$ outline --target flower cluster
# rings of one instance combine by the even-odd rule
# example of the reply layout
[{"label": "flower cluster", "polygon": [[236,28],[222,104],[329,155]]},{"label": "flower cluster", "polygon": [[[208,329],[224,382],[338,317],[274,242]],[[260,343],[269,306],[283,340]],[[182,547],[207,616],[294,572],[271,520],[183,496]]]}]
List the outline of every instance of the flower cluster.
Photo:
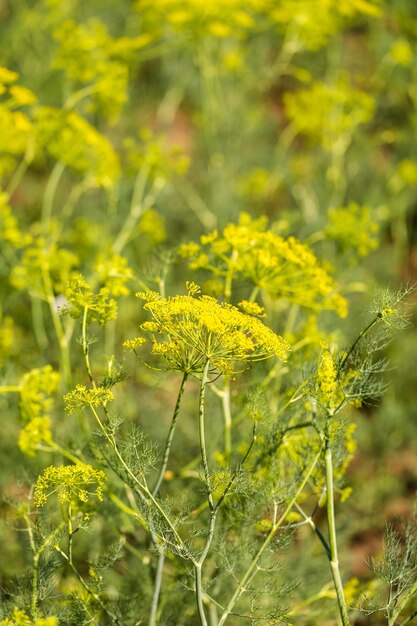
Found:
[{"label": "flower cluster", "polygon": [[28,422],[19,434],[18,445],[21,451],[28,456],[34,456],[39,445],[43,443],[50,444],[53,439],[51,429],[51,421],[49,417],[45,416],[43,417],[37,417]]},{"label": "flower cluster", "polygon": [[53,395],[58,389],[60,381],[60,377],[58,373],[53,370],[52,366],[48,365],[45,367],[34,369],[24,375],[21,386],[20,401],[20,407],[22,416],[25,423],[29,422],[36,418],[43,418],[48,416],[52,409],[54,404]]},{"label": "flower cluster", "polygon": [[44,506],[51,495],[57,492],[58,500],[62,503],[87,503],[91,496],[95,496],[99,501],[103,501],[103,487],[106,476],[102,470],[96,470],[90,465],[82,463],[71,465],[51,466],[45,469],[43,473],[37,479],[34,492],[34,502],[37,507]]},{"label": "flower cluster", "polygon": [[[63,311],[68,312],[70,316],[76,319],[82,317],[86,311],[88,312],[87,323],[98,322],[102,327],[110,320],[116,319],[117,315],[117,302],[112,298],[110,298],[110,290],[106,287],[101,288],[96,295],[90,286],[82,275],[78,275],[78,277],[68,283],[65,292],[66,298],[69,304]],[[119,285],[119,294],[121,288],[126,289],[124,285],[125,279],[123,275],[123,279]],[[111,284],[114,290],[116,288],[116,279]],[[122,269],[126,270],[126,266]]]},{"label": "flower cluster", "polygon": [[88,176],[92,183],[104,187],[112,187],[120,174],[120,166],[118,156],[109,141],[75,111],[67,111],[50,107],[40,107],[36,113],[36,130],[39,146],[45,148],[50,155],[76,172],[84,176]]},{"label": "flower cluster", "polygon": [[98,256],[95,263],[95,267],[100,283],[104,284],[109,291],[110,294],[115,297],[129,295],[130,291],[127,284],[133,277],[133,271],[128,265],[127,259],[117,254],[105,254],[103,253]]},{"label": "flower cluster", "polygon": [[113,400],[113,394],[110,389],[103,387],[98,387],[87,389],[84,385],[78,384],[75,389],[68,393],[64,397],[65,407],[65,411],[70,414],[77,412],[86,406],[92,406],[96,407],[105,405],[108,402]]},{"label": "flower cluster", "polygon": [[317,258],[309,247],[293,237],[285,238],[269,230],[265,230],[267,224],[263,219],[251,221],[248,215],[242,214],[239,224],[230,224],[225,227],[221,236],[217,231],[201,237],[200,245],[194,242],[182,245],[179,250],[179,256],[191,259],[189,266],[192,269],[205,269],[224,279],[230,273],[249,281],[271,295],[316,311],[326,309],[335,310],[342,318],[347,314],[347,304],[345,299],[336,292],[336,286],[332,278],[320,264]]},{"label": "flower cluster", "polygon": [[352,202],[348,206],[329,210],[329,221],[325,230],[326,236],[338,243],[344,251],[350,252],[355,251],[359,257],[363,257],[367,255],[378,247],[378,238],[379,226],[372,218],[371,213],[369,208]]},{"label": "flower cluster", "polygon": [[297,131],[305,135],[315,142],[319,143],[326,150],[331,151],[335,144],[335,137],[342,139],[351,136],[358,126],[371,120],[375,109],[375,103],[372,96],[347,84],[345,79],[341,78],[334,84],[330,84],[315,82],[312,86],[293,93],[286,93],[285,102],[286,113]]},{"label": "flower cluster", "polygon": [[18,221],[13,213],[12,209],[9,204],[9,198],[6,193],[0,192],[0,239],[6,242],[15,248],[22,248],[31,243],[31,237],[29,233],[23,233],[20,228]]},{"label": "flower cluster", "polygon": [[65,248],[59,247],[54,243],[48,242],[44,236],[38,236],[32,240],[30,247],[25,249],[19,263],[14,266],[11,273],[10,282],[17,289],[26,289],[32,294],[42,299],[49,299],[52,289],[54,293],[62,293],[67,282],[75,276],[75,269],[79,262],[77,255]]},{"label": "flower cluster", "polygon": [[317,373],[317,385],[319,398],[322,405],[326,407],[326,409],[332,412],[339,406],[344,397],[339,384],[337,374],[337,369],[332,355],[327,348],[323,350],[319,363]]},{"label": "flower cluster", "polygon": [[12,317],[3,315],[0,307],[0,367],[2,367],[7,358],[16,353],[18,349],[17,344],[17,337],[18,335],[16,327]]},{"label": "flower cluster", "polygon": [[275,28],[282,34],[290,33],[298,46],[313,50],[319,49],[327,42],[330,36],[343,28],[348,20],[362,15],[375,17],[379,15],[379,7],[372,0],[346,0],[343,4],[333,0],[321,0],[314,3],[308,0],[280,0],[279,4],[266,0],[249,0],[243,4],[237,0],[225,0],[221,3],[215,0],[209,0],[202,5],[200,0],[160,0],[156,2],[137,0],[136,6],[142,17],[147,30],[161,35],[170,30],[176,33],[183,33],[190,37],[200,38],[210,36],[217,39],[232,38],[241,39],[251,32],[265,28],[266,24]]},{"label": "flower cluster", "polygon": [[58,618],[53,616],[45,617],[39,617],[33,620],[22,610],[15,607],[10,617],[5,618],[0,621],[0,626],[58,626]]},{"label": "flower cluster", "polygon": [[285,361],[290,347],[283,338],[277,335],[258,319],[240,311],[230,304],[220,303],[212,297],[191,295],[195,290],[192,283],[188,283],[191,293],[164,298],[153,292],[141,293],[137,296],[146,301],[144,308],[152,315],[152,320],[142,324],[142,329],[153,334],[152,353],[163,357],[169,369],[195,373],[201,372],[209,359],[213,371],[221,372],[225,374],[230,373],[233,362],[248,362],[261,360],[274,355]]},{"label": "flower cluster", "polygon": [[11,172],[20,158],[30,153],[33,146],[33,125],[29,115],[25,112],[16,109],[36,103],[36,96],[28,89],[15,84],[19,76],[16,72],[0,66],[0,176]]},{"label": "flower cluster", "polygon": [[280,0],[279,4],[274,2],[270,12],[270,19],[277,24],[278,30],[284,34],[290,32],[300,48],[304,47],[310,50],[318,50],[328,42],[330,36],[343,29],[349,20],[362,15],[368,17],[378,17],[380,13],[380,8],[374,0],[347,0],[342,3],[337,0],[319,0],[315,2],[308,0]]},{"label": "flower cluster", "polygon": [[148,45],[153,40],[151,35],[143,34],[133,38],[123,37],[114,39],[110,36],[105,25],[95,17],[81,24],[72,19],[67,19],[56,28],[53,36],[59,45],[53,64],[55,68],[62,70],[70,80],[78,84],[90,85],[92,98],[89,103],[89,109],[97,109],[104,115],[114,121],[118,116],[127,99],[127,91],[129,74],[128,66],[135,58],[140,50]]}]

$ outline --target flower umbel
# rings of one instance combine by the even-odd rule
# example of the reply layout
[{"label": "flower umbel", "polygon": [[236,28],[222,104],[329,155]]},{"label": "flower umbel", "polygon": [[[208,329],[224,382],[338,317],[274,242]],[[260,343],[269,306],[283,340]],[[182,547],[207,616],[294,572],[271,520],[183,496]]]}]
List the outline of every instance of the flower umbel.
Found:
[{"label": "flower umbel", "polygon": [[290,348],[288,343],[257,319],[240,311],[232,305],[218,302],[215,298],[204,295],[196,297],[190,294],[197,292],[193,288],[188,295],[179,295],[166,298],[158,297],[152,292],[137,295],[148,302],[143,307],[152,314],[152,320],[141,325],[143,330],[152,332],[154,336],[152,353],[162,355],[169,369],[197,373],[203,370],[206,363],[209,359],[214,372],[229,373],[233,362],[247,363],[275,356],[285,361]]},{"label": "flower umbel", "polygon": [[113,393],[108,389],[103,387],[99,387],[88,389],[83,385],[80,384],[75,387],[75,389],[64,396],[65,408],[66,412],[70,414],[82,409],[85,406],[91,405],[95,407],[104,405],[109,401],[113,400]]},{"label": "flower umbel", "polygon": [[101,470],[96,470],[89,464],[79,463],[75,465],[59,466],[51,466],[45,469],[43,473],[38,477],[35,487],[34,494],[35,506],[40,507],[46,504],[48,497],[57,492],[58,500],[62,503],[87,503],[91,496],[95,496],[99,501],[103,501],[103,485],[107,475]]}]

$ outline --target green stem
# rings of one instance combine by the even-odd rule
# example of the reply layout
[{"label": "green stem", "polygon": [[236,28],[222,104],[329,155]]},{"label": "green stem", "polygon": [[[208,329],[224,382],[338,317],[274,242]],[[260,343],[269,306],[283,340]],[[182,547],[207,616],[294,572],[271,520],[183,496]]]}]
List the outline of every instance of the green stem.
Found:
[{"label": "green stem", "polygon": [[214,386],[212,388],[215,394],[221,399],[224,422],[224,456],[227,463],[230,463],[232,447],[232,420],[230,402],[230,382],[226,381],[222,390],[219,389]]},{"label": "green stem", "polygon": [[357,338],[343,358],[338,369],[338,375],[339,377],[343,370],[346,365],[349,358],[361,340],[372,328],[380,319],[382,315],[378,314],[359,334]]},{"label": "green stem", "polygon": [[33,563],[32,584],[31,613],[34,620],[36,620],[37,614],[38,590],[39,561],[44,551],[55,537],[63,528],[65,526],[65,522],[63,522],[49,535],[46,538],[38,549],[36,550],[29,518],[26,516],[26,521],[28,528],[31,547],[33,551]]},{"label": "green stem", "polygon": [[232,294],[232,288],[233,278],[236,261],[238,257],[238,251],[234,249],[228,263],[227,271],[225,279],[224,293],[225,301],[230,302]]},{"label": "green stem", "polygon": [[114,253],[120,254],[131,236],[132,232],[140,218],[145,207],[143,199],[146,185],[150,171],[150,167],[145,167],[139,171],[135,180],[129,213],[112,247]]},{"label": "green stem", "polygon": [[322,445],[307,471],[298,489],[281,516],[273,525],[264,542],[258,551],[239,583],[231,599],[225,609],[217,626],[223,626],[239,598],[245,590],[245,586],[252,576],[257,566],[258,562],[266,550],[280,527],[293,507],[308,481],[316,466],[322,454],[323,447]]},{"label": "green stem", "polygon": [[68,523],[67,527],[68,533],[68,559],[70,564],[72,564],[72,552],[73,536],[72,515],[72,510],[71,501],[68,507]]},{"label": "green stem", "polygon": [[205,545],[198,561],[194,563],[195,569],[196,599],[198,612],[202,626],[208,626],[203,603],[202,571],[202,567],[207,556],[214,536],[214,532],[217,514],[217,509],[214,503],[207,457],[205,437],[205,391],[210,363],[210,359],[208,359],[205,365],[200,385],[199,404],[199,430],[200,452],[203,465],[207,498],[208,505],[210,510],[210,517],[208,533]]},{"label": "green stem", "polygon": [[35,142],[33,137],[31,137],[28,142],[25,154],[23,158],[20,162],[12,176],[7,186],[6,191],[7,194],[10,198],[14,192],[22,179],[33,159],[34,154]]},{"label": "green stem", "polygon": [[158,492],[164,476],[166,469],[169,457],[172,442],[175,430],[181,402],[183,394],[188,377],[188,373],[184,372],[175,407],[169,431],[164,450],[163,461],[154,487],[152,491],[154,497]]},{"label": "green stem", "polygon": [[350,626],[347,607],[339,566],[336,535],[334,504],[333,475],[333,470],[332,453],[329,440],[327,437],[325,448],[326,489],[327,495],[327,516],[329,531],[330,559],[330,566],[338,602],[340,615],[343,626]]},{"label": "green stem", "polygon": [[54,549],[66,560],[69,566],[83,587],[87,592],[95,601],[100,607],[107,616],[111,619],[112,623],[118,626],[123,626],[119,620],[104,604],[100,598],[89,586],[84,580],[79,572],[72,562],[70,561],[69,556],[57,545],[53,545]]},{"label": "green stem", "polygon": [[202,626],[208,626],[208,623],[205,614],[203,603],[202,578],[202,569],[201,565],[197,564],[195,566],[196,592],[196,598],[198,611]]},{"label": "green stem", "polygon": [[207,382],[208,372],[210,364],[210,360],[208,359],[205,366],[200,384],[199,405],[199,438],[201,458],[203,465],[206,489],[207,497],[209,504],[210,510],[214,510],[214,504],[207,458],[205,438],[205,390]]},{"label": "green stem", "polygon": [[60,454],[75,464],[81,463],[82,462],[80,458],[74,455],[67,451],[58,444],[53,440],[48,442],[48,446],[44,446],[40,445],[37,448],[40,450],[49,452],[51,451],[56,452]]},{"label": "green stem", "polygon": [[323,546],[329,559],[331,559],[331,551],[330,546],[326,538],[322,532],[319,527],[318,528],[310,515],[309,517],[298,503],[295,503],[295,507],[302,516],[306,522],[310,527],[317,535]]},{"label": "green stem", "polygon": [[401,625],[401,626],[405,626],[411,623],[417,616],[417,610],[415,610]]},{"label": "green stem", "polygon": [[67,384],[71,384],[71,369],[69,349],[69,337],[64,331],[61,319],[58,314],[54,295],[52,283],[49,271],[46,267],[42,267],[42,273],[45,292],[46,297],[49,307],[54,328],[58,341],[60,349],[61,363],[61,368],[64,379]]},{"label": "green stem", "polygon": [[154,588],[152,600],[151,611],[149,619],[148,626],[156,626],[156,623],[159,599],[162,580],[164,563],[165,559],[165,553],[163,550],[159,553],[157,567],[155,578]]},{"label": "green stem", "polygon": [[57,162],[52,170],[46,185],[45,190],[41,218],[42,223],[49,226],[51,220],[53,207],[53,203],[55,195],[58,185],[66,166],[62,162]]},{"label": "green stem", "polygon": [[215,229],[217,222],[217,218],[211,211],[189,182],[184,178],[177,177],[175,186],[176,190],[186,203],[205,229],[210,230]]},{"label": "green stem", "polygon": [[39,347],[43,350],[49,345],[49,342],[45,327],[42,305],[43,304],[41,300],[30,295],[31,301],[32,320],[33,324],[34,334]]},{"label": "green stem", "polygon": [[[417,581],[410,589],[406,594],[404,598],[400,604],[395,608],[388,621],[388,626],[394,626],[397,618],[404,609],[413,596],[417,593]],[[417,616],[417,611],[415,611],[410,617],[405,620],[401,626],[403,626],[410,623],[412,619]]]},{"label": "green stem", "polygon": [[91,383],[94,388],[96,387],[93,377],[89,357],[89,346],[87,338],[87,326],[88,312],[88,308],[86,305],[84,308],[82,323],[82,344],[85,363],[88,376]]},{"label": "green stem", "polygon": [[125,471],[131,479],[137,486],[139,488],[141,497],[145,498],[149,498],[153,505],[158,511],[161,516],[165,521],[172,532],[179,545],[183,546],[182,540],[173,524],[165,512],[151,493],[146,484],[143,484],[128,466],[120,453],[115,439],[109,434],[93,405],[89,405],[104,435],[122,466]]}]

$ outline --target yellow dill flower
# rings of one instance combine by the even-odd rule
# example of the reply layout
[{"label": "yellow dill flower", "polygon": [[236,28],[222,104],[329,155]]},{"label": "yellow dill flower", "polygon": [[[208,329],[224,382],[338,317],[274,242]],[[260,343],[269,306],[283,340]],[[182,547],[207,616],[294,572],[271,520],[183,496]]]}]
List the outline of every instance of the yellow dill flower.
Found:
[{"label": "yellow dill flower", "polygon": [[343,398],[343,393],[341,390],[337,377],[337,369],[330,351],[326,347],[322,353],[317,372],[317,384],[321,403],[331,412],[338,407]]},{"label": "yellow dill flower", "polygon": [[52,441],[51,422],[49,417],[35,417],[21,430],[18,441],[18,446],[23,453],[29,456],[34,456],[38,447],[42,443],[50,444]]},{"label": "yellow dill flower", "polygon": [[24,375],[21,386],[20,403],[21,414],[25,422],[29,422],[36,418],[42,418],[48,415],[52,409],[54,404],[53,395],[58,389],[60,381],[60,375],[53,370],[52,366],[48,365],[46,367],[34,369]]},{"label": "yellow dill flower", "polygon": [[34,621],[22,610],[15,607],[10,617],[8,617],[0,621],[0,626],[58,626],[58,618],[53,616],[36,618]]},{"label": "yellow dill flower", "polygon": [[315,311],[326,309],[335,310],[342,318],[347,313],[347,302],[337,291],[334,280],[320,264],[318,259],[310,248],[293,237],[284,238],[267,229],[267,221],[263,218],[252,221],[247,214],[242,214],[238,224],[227,224],[221,235],[212,240],[209,238],[204,250],[203,243],[195,248],[192,244],[187,244],[180,249],[181,256],[190,258],[189,269],[207,269],[224,280],[231,271],[237,278],[244,278],[273,296]]},{"label": "yellow dill flower", "polygon": [[103,501],[103,487],[106,476],[102,470],[96,470],[90,465],[82,463],[78,463],[74,465],[49,466],[39,477],[36,482],[34,492],[34,501],[36,506],[40,507],[45,505],[49,496],[57,492],[58,500],[62,503],[87,503],[91,496],[95,496],[99,501]]},{"label": "yellow dill flower", "polygon": [[266,316],[264,308],[257,303],[250,301],[244,300],[240,302],[239,301],[238,305],[245,313],[249,315],[253,315],[259,317],[264,317]]},{"label": "yellow dill flower", "polygon": [[261,360],[274,355],[285,361],[289,348],[288,343],[257,319],[240,311],[230,304],[221,303],[209,296],[179,295],[167,298],[155,297],[154,291],[137,296],[147,301],[144,307],[152,316],[152,320],[142,324],[142,329],[154,333],[152,353],[163,355],[169,369],[192,372],[201,372],[209,359],[213,369],[223,372],[230,371],[230,363],[235,361],[246,362]]},{"label": "yellow dill flower", "polygon": [[357,127],[371,120],[375,109],[375,103],[373,97],[366,92],[353,88],[343,75],[335,84],[327,84],[318,82],[314,83],[309,87],[293,93],[287,93],[284,98],[286,113],[297,131],[305,135],[315,142],[319,143],[325,149],[331,151],[334,145],[334,137],[350,137]]},{"label": "yellow dill flower", "polygon": [[141,337],[135,337],[135,338],[128,340],[124,341],[122,345],[125,349],[130,350],[136,350],[142,346],[146,341],[145,338]]},{"label": "yellow dill flower", "polygon": [[362,258],[378,247],[378,238],[379,226],[372,218],[369,207],[361,206],[352,202],[348,206],[329,210],[329,222],[325,229],[325,234],[339,244],[343,250],[348,252],[355,251]]},{"label": "yellow dill flower", "polygon": [[109,254],[103,253],[99,254],[95,262],[95,269],[99,278],[100,283],[108,289],[111,296],[124,296],[129,295],[130,291],[126,283],[134,277],[133,270],[129,267],[127,259],[117,254]]},{"label": "yellow dill flower", "polygon": [[65,404],[65,411],[70,414],[80,410],[84,407],[90,405],[96,407],[104,405],[108,402],[113,400],[114,396],[111,390],[104,387],[99,387],[88,389],[83,385],[78,384],[73,391],[69,392],[63,397]]},{"label": "yellow dill flower", "polygon": [[0,192],[0,238],[15,248],[22,248],[30,244],[31,240],[31,235],[28,233],[23,233],[20,229],[18,221],[13,213],[13,211],[9,204],[9,195],[3,192]]},{"label": "yellow dill flower", "polygon": [[83,176],[87,174],[94,184],[108,188],[113,186],[120,173],[120,165],[118,156],[107,138],[102,135],[82,117],[74,111],[67,111],[50,107],[40,107],[36,113],[36,131],[40,147],[44,146],[49,154]]},{"label": "yellow dill flower", "polygon": [[49,242],[42,235],[32,239],[30,247],[26,248],[19,263],[14,266],[11,274],[10,281],[13,286],[17,289],[26,289],[32,294],[43,299],[47,299],[49,295],[50,285],[45,280],[45,275],[49,276],[55,293],[63,293],[66,283],[75,277],[75,268],[79,263],[78,257],[72,252],[65,248],[58,247],[55,243]]},{"label": "yellow dill flower", "polygon": [[[65,310],[72,317],[76,319],[83,316],[85,309],[89,310],[88,311],[87,323],[89,324],[94,321],[98,322],[102,327],[110,320],[116,319],[117,315],[117,303],[114,299],[110,297],[110,290],[106,287],[101,288],[98,293],[94,294],[93,290],[82,275],[78,275],[75,279],[68,282],[65,292],[69,305]],[[123,282],[118,287],[119,293],[123,286]],[[113,290],[117,288],[113,282]]]}]

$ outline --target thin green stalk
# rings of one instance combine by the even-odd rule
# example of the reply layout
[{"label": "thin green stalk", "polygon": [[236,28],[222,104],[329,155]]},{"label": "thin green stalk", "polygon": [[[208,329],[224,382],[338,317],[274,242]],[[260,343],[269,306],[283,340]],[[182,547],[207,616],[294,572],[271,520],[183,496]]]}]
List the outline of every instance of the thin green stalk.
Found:
[{"label": "thin green stalk", "polygon": [[62,530],[65,525],[64,521],[49,535],[46,538],[38,549],[36,549],[29,518],[25,516],[26,521],[28,528],[30,540],[30,544],[33,552],[33,563],[32,582],[31,613],[34,620],[37,616],[38,589],[39,561],[44,551],[53,540],[58,533]]},{"label": "thin green stalk", "polygon": [[159,600],[161,586],[163,573],[163,569],[165,560],[165,552],[161,551],[159,554],[155,578],[153,594],[152,599],[151,610],[149,619],[148,626],[156,626],[157,621],[157,615]]},{"label": "thin green stalk", "polygon": [[330,566],[338,602],[339,610],[343,626],[349,626],[349,620],[347,606],[340,572],[337,547],[334,502],[333,477],[333,470],[332,453],[329,440],[326,438],[325,455],[326,482],[327,502],[327,516],[329,532],[330,558]]},{"label": "thin green stalk", "polygon": [[57,311],[51,279],[48,268],[42,267],[42,274],[46,298],[48,303],[55,332],[57,337],[60,349],[60,357],[62,373],[66,383],[70,385],[71,379],[71,369],[69,347],[69,336],[65,332],[60,318]]},{"label": "thin green stalk", "polygon": [[[417,593],[417,581],[405,595],[401,603],[395,608],[390,617],[388,621],[388,626],[395,626],[396,619],[401,613],[404,609],[413,596]],[[417,610],[412,615],[403,622],[401,626],[403,626],[410,623],[412,619],[417,616]]]},{"label": "thin green stalk", "polygon": [[39,450],[47,452],[56,452],[60,454],[75,464],[82,462],[81,459],[67,451],[54,441],[52,440],[47,446],[39,445],[37,447]]},{"label": "thin green stalk", "polygon": [[227,463],[230,463],[232,447],[232,420],[230,402],[230,382],[226,381],[222,390],[215,387],[212,388],[214,392],[221,400],[223,417],[224,419],[224,456]]},{"label": "thin green stalk", "polygon": [[173,524],[165,512],[154,497],[148,487],[139,480],[128,466],[120,453],[115,439],[108,433],[93,405],[89,405],[104,435],[117,457],[125,471],[140,490],[141,497],[149,498],[154,506],[158,511],[169,527],[179,545],[183,546],[182,540]]},{"label": "thin green stalk", "polygon": [[203,603],[202,571],[202,567],[207,556],[214,536],[214,532],[217,514],[217,509],[214,503],[211,484],[210,474],[208,464],[205,437],[205,391],[210,363],[210,359],[208,359],[204,368],[200,385],[199,404],[199,432],[200,452],[203,465],[207,499],[208,504],[210,511],[210,516],[208,534],[203,550],[198,560],[194,563],[195,569],[196,601],[199,615],[202,626],[208,626]]},{"label": "thin green stalk", "polygon": [[67,562],[69,566],[83,587],[87,592],[97,603],[105,614],[111,619],[112,623],[118,626],[123,626],[117,617],[117,616],[112,613],[104,604],[100,598],[89,586],[84,580],[78,570],[70,560],[68,555],[56,544],[53,547]]},{"label": "thin green stalk", "polygon": [[68,508],[68,522],[67,526],[68,536],[68,559],[70,564],[72,564],[72,554],[73,536],[72,515],[72,508],[71,503],[70,501]]},{"label": "thin green stalk", "polygon": [[373,327],[381,318],[381,314],[378,314],[360,333],[348,351],[343,358],[339,366],[338,371],[338,377],[343,371],[343,370],[346,365],[349,358],[361,340]]},{"label": "thin green stalk", "polygon": [[201,458],[203,465],[206,489],[208,502],[209,502],[210,510],[214,510],[214,504],[207,458],[205,438],[205,390],[207,382],[210,360],[208,359],[205,366],[200,384],[199,405],[199,438]]},{"label": "thin green stalk", "polygon": [[273,525],[265,540],[258,551],[239,583],[231,599],[225,609],[217,626],[223,626],[229,616],[233,610],[236,603],[239,598],[245,590],[245,586],[254,574],[258,563],[274,537],[277,531],[285,520],[303,490],[315,468],[322,454],[323,446],[322,446],[313,460],[295,494],[278,520],[274,521]]},{"label": "thin green stalk", "polygon": [[196,590],[196,598],[198,611],[202,626],[208,626],[208,623],[205,614],[203,603],[202,578],[202,566],[196,563],[195,568]]},{"label": "thin green stalk", "polygon": [[131,236],[132,232],[140,218],[145,207],[145,203],[143,199],[146,185],[150,171],[150,167],[143,167],[138,173],[135,180],[129,213],[112,247],[114,253],[120,254]]},{"label": "thin green stalk", "polygon": [[299,503],[295,503],[295,507],[302,516],[306,522],[310,527],[317,535],[323,546],[329,559],[331,559],[331,551],[330,546],[326,538],[318,526],[317,527],[311,516],[308,516],[302,508],[302,507],[297,504]]},{"label": "thin green stalk", "polygon": [[170,427],[165,446],[162,464],[155,484],[152,491],[154,497],[158,492],[164,476],[166,469],[169,457],[172,442],[175,430],[181,402],[183,394],[188,377],[188,373],[184,372],[179,391]]},{"label": "thin green stalk", "polygon": [[175,186],[176,190],[203,226],[208,230],[214,229],[217,223],[217,218],[210,210],[203,200],[186,179],[177,177]]},{"label": "thin green stalk", "polygon": [[[169,457],[172,442],[175,430],[181,402],[183,394],[188,377],[188,373],[184,372],[179,391],[164,451],[163,461],[154,487],[151,494],[155,497],[157,495],[165,473]],[[165,559],[165,553],[162,549],[159,553],[154,585],[152,600],[151,611],[148,626],[155,626],[159,601],[160,592],[163,574],[163,570]],[[154,542],[157,545],[156,539]]]},{"label": "thin green stalk", "polygon": [[49,345],[49,340],[46,332],[43,313],[41,300],[30,295],[31,301],[31,305],[32,318],[34,333],[36,340],[38,344],[39,348],[44,349]]},{"label": "thin green stalk", "polygon": [[89,346],[87,338],[87,327],[88,311],[88,307],[84,307],[83,317],[82,322],[82,344],[83,352],[87,373],[90,381],[94,388],[96,387],[93,377],[89,357]]},{"label": "thin green stalk", "polygon": [[52,215],[54,198],[57,188],[66,166],[61,162],[57,162],[51,172],[46,185],[45,190],[42,208],[41,220],[44,225],[50,225]]},{"label": "thin green stalk", "polygon": [[28,144],[23,158],[20,162],[13,174],[7,186],[6,192],[10,198],[18,186],[29,166],[33,160],[34,154],[35,142],[33,137],[31,137],[28,142]]},{"label": "thin green stalk", "polygon": [[417,610],[416,610],[403,622],[402,622],[401,626],[405,626],[411,623],[417,616]]}]

